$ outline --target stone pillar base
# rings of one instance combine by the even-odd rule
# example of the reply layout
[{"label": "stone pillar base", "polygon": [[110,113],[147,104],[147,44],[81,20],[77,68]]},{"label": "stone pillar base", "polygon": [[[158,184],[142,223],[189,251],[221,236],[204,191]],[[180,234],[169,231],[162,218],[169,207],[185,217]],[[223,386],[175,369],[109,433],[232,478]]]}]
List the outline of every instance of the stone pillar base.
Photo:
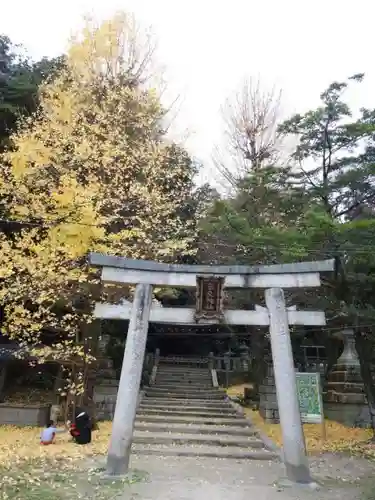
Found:
[{"label": "stone pillar base", "polygon": [[371,427],[371,421],[369,409],[367,404],[355,403],[347,403],[337,402],[339,403],[326,402],[324,405],[324,414],[327,419],[338,422],[348,427],[367,428]]}]

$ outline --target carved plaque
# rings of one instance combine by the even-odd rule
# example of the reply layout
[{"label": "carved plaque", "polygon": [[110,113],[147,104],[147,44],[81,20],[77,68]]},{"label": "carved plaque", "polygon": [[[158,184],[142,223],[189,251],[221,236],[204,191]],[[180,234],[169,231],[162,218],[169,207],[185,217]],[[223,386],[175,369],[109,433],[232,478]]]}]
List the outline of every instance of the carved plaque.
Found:
[{"label": "carved plaque", "polygon": [[196,312],[195,317],[197,321],[204,319],[208,319],[221,321],[224,317],[223,310],[223,293],[225,278],[223,277],[215,277],[197,276],[196,305]]}]

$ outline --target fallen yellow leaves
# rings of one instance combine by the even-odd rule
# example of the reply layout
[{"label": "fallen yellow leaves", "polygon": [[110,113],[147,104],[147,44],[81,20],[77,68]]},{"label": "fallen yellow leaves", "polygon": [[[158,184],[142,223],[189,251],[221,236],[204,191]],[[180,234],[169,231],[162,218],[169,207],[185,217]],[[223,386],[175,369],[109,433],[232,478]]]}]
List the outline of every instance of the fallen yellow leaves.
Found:
[{"label": "fallen yellow leaves", "polygon": [[230,387],[226,389],[226,391],[229,397],[236,397],[243,398],[245,389],[252,389],[253,387],[254,386],[250,383],[246,383],[242,384],[236,385]]},{"label": "fallen yellow leaves", "polygon": [[33,458],[44,458],[72,460],[99,455],[105,454],[107,450],[111,429],[111,422],[104,422],[99,424],[99,430],[93,433],[93,440],[91,444],[83,446],[76,445],[71,440],[70,433],[58,434],[54,445],[46,446],[41,446],[39,441],[41,429],[29,427],[0,426],[0,466],[7,466],[11,464],[15,466]]},{"label": "fallen yellow leaves", "polygon": [[47,446],[40,446],[39,440],[41,429],[28,427],[0,426],[0,474],[1,478],[0,495],[0,500],[56,500],[79,499],[106,500],[115,498],[130,484],[143,480],[144,475],[136,471],[131,478],[124,478],[120,480],[107,480],[102,477],[103,467],[101,456],[106,454],[111,430],[111,422],[100,423],[100,429],[93,433],[93,443],[83,446],[77,445],[72,442],[69,433],[57,435],[56,444]]},{"label": "fallen yellow leaves", "polygon": [[[375,444],[369,443],[372,437],[371,429],[349,428],[337,422],[325,420],[326,434],[326,440],[323,440],[321,424],[304,424],[303,426],[307,450],[309,454],[315,454],[323,452],[346,452],[363,455],[369,458],[375,459]],[[282,447],[282,436],[280,424],[276,424],[266,423],[260,415],[258,411],[244,407],[245,413],[259,430],[273,440],[276,445]],[[252,384],[243,384],[233,386],[227,389],[227,394],[231,397],[238,397],[243,398],[244,392],[244,388],[252,388]]]},{"label": "fallen yellow leaves", "polygon": [[[326,420],[325,422],[327,438],[325,442],[322,437],[322,428],[321,424],[304,424],[303,426],[306,444],[307,449],[309,453],[315,453],[325,451],[337,452],[338,451],[348,451],[353,450],[359,446],[365,445],[372,437],[372,433],[369,429],[349,428],[337,422]],[[282,446],[282,437],[280,424],[272,424],[266,423],[257,411],[245,407],[245,414],[251,419],[255,426],[274,441],[278,446]]]}]

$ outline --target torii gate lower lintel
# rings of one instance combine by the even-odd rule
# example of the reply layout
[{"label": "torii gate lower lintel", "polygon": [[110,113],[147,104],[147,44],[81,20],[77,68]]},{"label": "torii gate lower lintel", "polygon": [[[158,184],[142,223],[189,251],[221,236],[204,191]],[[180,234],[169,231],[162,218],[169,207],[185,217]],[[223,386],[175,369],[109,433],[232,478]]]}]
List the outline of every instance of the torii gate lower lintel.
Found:
[{"label": "torii gate lower lintel", "polygon": [[90,257],[90,265],[102,268],[102,281],[121,284],[136,284],[136,289],[133,303],[119,305],[97,304],[95,314],[97,318],[130,319],[117,399],[107,463],[107,474],[115,476],[128,472],[130,455],[149,321],[183,323],[202,322],[202,312],[191,309],[152,308],[152,286],[198,287],[198,295],[202,293],[198,285],[200,279],[207,280],[216,279],[222,288],[265,288],[266,309],[258,307],[252,311],[219,311],[215,309],[220,302],[214,291],[208,293],[211,303],[216,305],[208,308],[208,318],[203,313],[203,323],[218,322],[214,316],[222,313],[224,321],[233,324],[250,324],[269,327],[280,419],[283,437],[283,458],[288,479],[300,483],[311,482],[297,395],[294,364],[288,324],[313,325],[321,326],[325,324],[324,311],[298,311],[286,308],[283,288],[320,287],[320,273],[334,271],[334,260],[265,266],[217,266],[164,264],[151,261],[136,260],[93,253]]}]

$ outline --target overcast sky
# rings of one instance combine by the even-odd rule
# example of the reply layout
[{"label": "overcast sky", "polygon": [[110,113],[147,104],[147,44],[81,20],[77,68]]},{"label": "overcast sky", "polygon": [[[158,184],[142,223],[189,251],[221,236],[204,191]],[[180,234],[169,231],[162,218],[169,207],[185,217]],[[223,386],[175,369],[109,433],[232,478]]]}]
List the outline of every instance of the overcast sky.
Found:
[{"label": "overcast sky", "polygon": [[117,10],[131,10],[145,26],[151,25],[159,41],[159,57],[167,67],[166,74],[170,93],[184,97],[176,123],[178,132],[189,131],[187,146],[191,153],[200,159],[206,166],[201,181],[212,177],[211,156],[213,145],[221,140],[220,107],[228,96],[237,88],[244,77],[260,77],[265,86],[280,86],[283,90],[283,109],[286,114],[307,109],[317,104],[320,92],[332,81],[344,78],[358,72],[365,72],[367,77],[360,91],[349,97],[353,106],[375,106],[374,34],[374,9],[370,0],[347,2],[336,0],[218,0],[65,0],[58,2],[47,0],[13,0],[2,5],[0,19],[0,32],[7,34],[15,42],[24,44],[33,57],[58,55],[64,50],[71,31],[79,28],[84,13],[93,13],[99,19],[110,16]]}]

